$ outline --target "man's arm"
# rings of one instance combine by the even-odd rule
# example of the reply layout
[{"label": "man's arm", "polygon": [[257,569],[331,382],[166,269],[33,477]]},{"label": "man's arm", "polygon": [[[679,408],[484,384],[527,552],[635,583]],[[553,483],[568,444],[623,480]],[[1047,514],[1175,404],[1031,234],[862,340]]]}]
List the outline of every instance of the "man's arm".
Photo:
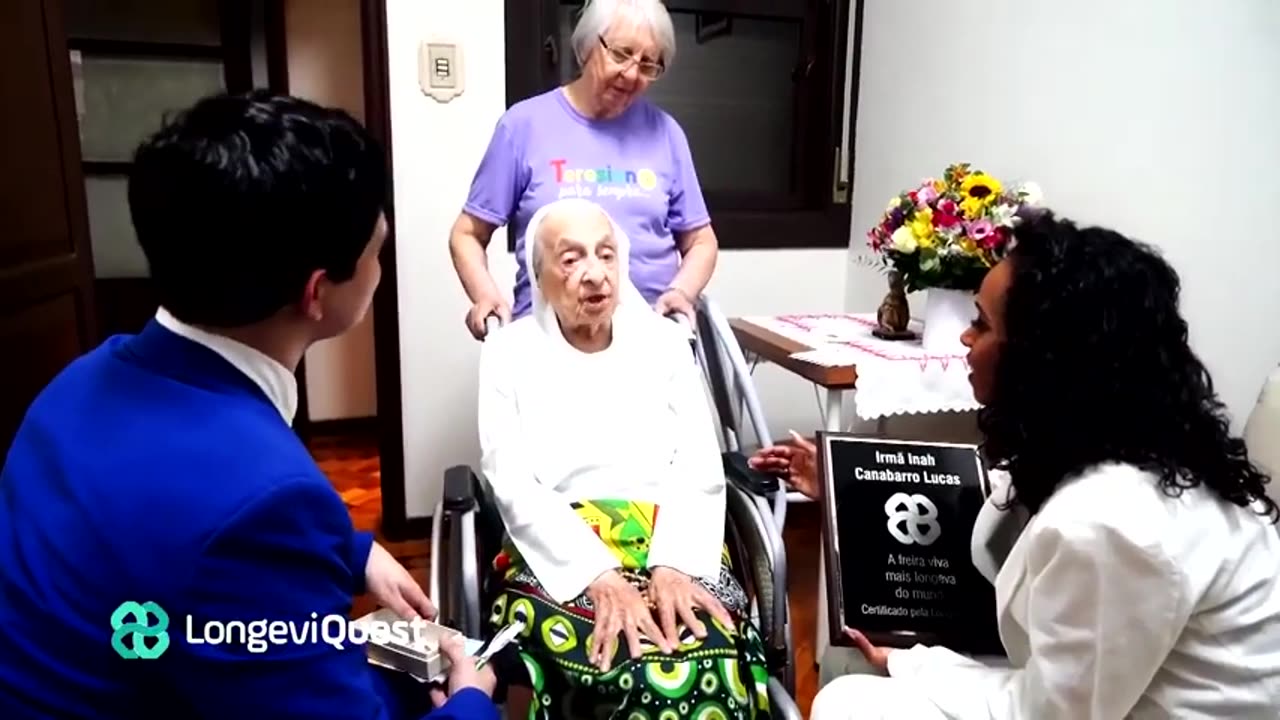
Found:
[{"label": "man's arm", "polygon": [[367,592],[367,584],[366,569],[368,565],[368,561],[375,539],[373,532],[365,531],[355,531],[352,535],[347,556],[348,560],[348,569],[352,575],[355,583],[355,589],[353,594],[358,595]]},{"label": "man's arm", "polygon": [[466,688],[451,696],[444,705],[428,714],[426,720],[499,720],[499,714],[497,708],[490,698],[481,690],[474,688]]},{"label": "man's arm", "polygon": [[[362,646],[348,643],[346,629],[352,602],[350,590],[363,570],[350,568],[353,536],[348,510],[323,479],[309,477],[286,481],[242,509],[209,540],[182,596],[182,617],[171,618],[172,646],[162,659],[169,680],[205,718],[256,717],[325,719],[390,718],[394,698],[383,698]],[[233,630],[214,635],[234,620],[245,624]],[[250,629],[249,637],[257,642],[245,644],[241,627]]]},{"label": "man's arm", "polygon": [[557,602],[568,602],[583,592],[589,584],[602,574],[618,567],[619,563],[595,533],[562,497],[537,481],[529,461],[534,449],[527,446],[517,406],[513,383],[516,369],[511,362],[519,348],[512,344],[512,336],[505,331],[487,340],[481,351],[478,419],[482,457],[482,472],[489,483],[505,526],[514,544],[548,594]]},{"label": "man's arm", "polygon": [[659,508],[648,560],[649,567],[667,566],[690,576],[715,580],[719,576],[726,510],[726,490],[725,477],[712,417],[700,370],[685,340],[673,331],[671,345],[671,375],[668,386],[669,402],[679,444],[671,468],[670,484],[673,489]]}]

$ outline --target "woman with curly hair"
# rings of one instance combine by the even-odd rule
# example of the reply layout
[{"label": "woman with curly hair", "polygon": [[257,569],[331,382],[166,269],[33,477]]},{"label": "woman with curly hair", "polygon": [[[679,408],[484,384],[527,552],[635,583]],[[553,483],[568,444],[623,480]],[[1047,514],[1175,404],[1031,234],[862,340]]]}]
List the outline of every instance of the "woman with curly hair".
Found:
[{"label": "woman with curly hair", "polygon": [[[1280,718],[1280,535],[1275,526],[1280,511],[1265,492],[1268,479],[1249,459],[1243,440],[1233,436],[1209,374],[1188,344],[1188,328],[1178,309],[1180,282],[1176,272],[1151,249],[1104,228],[1082,228],[1045,212],[1021,222],[1011,254],[988,273],[977,296],[977,318],[964,334],[987,462],[1009,482],[984,512],[1019,512],[1030,517],[994,578],[999,626],[1010,667],[994,669],[941,647],[879,648],[853,629],[847,632],[870,664],[883,675],[847,675],[823,688],[812,709],[815,720],[849,717],[1028,719],[1213,718]],[[813,468],[803,445],[760,452],[756,465],[783,470]]]}]

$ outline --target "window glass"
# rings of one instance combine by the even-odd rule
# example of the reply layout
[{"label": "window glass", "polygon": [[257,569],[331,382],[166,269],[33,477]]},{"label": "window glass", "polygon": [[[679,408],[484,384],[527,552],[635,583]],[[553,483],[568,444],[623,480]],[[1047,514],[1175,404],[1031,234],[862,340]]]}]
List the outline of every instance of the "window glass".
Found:
[{"label": "window glass", "polygon": [[[704,192],[787,194],[792,191],[792,160],[795,130],[795,113],[793,73],[802,43],[802,25],[796,20],[747,18],[672,11],[678,52],[673,67],[650,86],[646,97],[675,117],[688,137]],[[581,5],[560,5],[560,80],[565,83],[578,73],[570,39]]]}]

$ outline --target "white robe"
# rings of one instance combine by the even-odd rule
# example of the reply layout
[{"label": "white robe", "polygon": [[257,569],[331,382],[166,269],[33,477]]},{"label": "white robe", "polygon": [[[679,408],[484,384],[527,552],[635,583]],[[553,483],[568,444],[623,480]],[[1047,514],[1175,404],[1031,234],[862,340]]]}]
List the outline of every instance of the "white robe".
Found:
[{"label": "white robe", "polygon": [[[701,374],[689,345],[687,331],[651,310],[627,279],[626,235],[616,225],[622,298],[613,320],[613,340],[608,350],[585,354],[568,344],[534,284],[534,312],[488,336],[481,351],[479,413],[482,470],[513,543],[549,595],[562,604],[580,595],[592,580],[620,564],[570,505],[584,499],[619,499],[657,503],[659,510],[649,550],[649,567],[667,566],[712,582],[718,580],[724,533],[726,489],[719,447]],[[529,225],[526,246],[531,247],[544,213],[540,212]]]},{"label": "white robe", "polygon": [[1272,720],[1280,716],[1280,536],[1265,518],[1217,499],[1205,488],[1190,489],[1175,499],[1163,494],[1152,475],[1127,465],[1104,465],[1062,486],[1030,521],[1001,566],[995,582],[999,628],[1012,668],[993,668],[940,647],[917,647],[890,653],[889,678],[849,675],[825,687],[814,702],[811,718],[890,718],[979,720],[1112,720],[1197,719]]}]

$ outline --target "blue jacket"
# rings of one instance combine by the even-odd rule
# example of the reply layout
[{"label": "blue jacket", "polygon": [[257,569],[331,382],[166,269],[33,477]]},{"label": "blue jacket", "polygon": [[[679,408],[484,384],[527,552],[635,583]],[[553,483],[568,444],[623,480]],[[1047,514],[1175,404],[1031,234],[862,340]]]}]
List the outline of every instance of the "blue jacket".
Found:
[{"label": "blue jacket", "polygon": [[[343,630],[326,616],[349,617],[354,595],[361,594],[372,535],[354,531],[347,508],[286,422],[254,382],[213,351],[152,322],[137,336],[116,336],[68,366],[35,400],[16,436],[0,476],[0,718],[200,717],[238,720],[419,718],[430,709],[426,687],[409,680],[410,698],[395,690],[408,676],[382,672],[366,663],[363,645],[323,640]],[[483,692],[467,689],[426,718],[496,720],[498,710]],[[136,636],[129,624],[144,619],[121,609],[122,604],[150,602],[167,616],[167,636],[158,625]],[[262,625],[285,643],[256,647],[243,633]],[[149,656],[163,634],[169,643],[157,657],[129,657],[137,640]],[[230,620],[231,640],[219,637]]]}]

